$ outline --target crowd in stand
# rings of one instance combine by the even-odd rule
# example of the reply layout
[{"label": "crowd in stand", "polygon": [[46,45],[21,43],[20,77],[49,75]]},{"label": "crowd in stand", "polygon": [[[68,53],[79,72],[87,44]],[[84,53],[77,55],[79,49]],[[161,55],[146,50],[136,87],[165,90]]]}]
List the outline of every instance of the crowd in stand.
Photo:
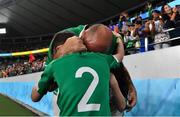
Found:
[{"label": "crowd in stand", "polygon": [[[119,21],[113,24],[112,26],[112,23],[109,27],[114,31],[121,34],[122,35],[126,50],[127,49],[134,48],[138,49],[139,52],[144,52],[145,50],[145,39],[147,36],[149,43],[149,44],[156,43],[160,43],[158,44],[152,45],[148,47],[148,50],[152,50],[155,49],[155,50],[168,47],[173,45],[171,42],[162,43],[160,42],[168,41],[171,37],[171,32],[166,32],[165,30],[172,28],[176,28],[178,29],[173,35],[179,36],[178,33],[178,31],[180,31],[178,27],[180,27],[180,15],[178,11],[178,8],[174,7],[172,8],[167,4],[163,5],[161,9],[161,11],[157,10],[153,10],[153,8],[151,4],[149,2],[147,5],[147,9],[149,16],[148,18],[142,19],[142,17],[141,16],[137,16],[132,20],[133,19],[129,17],[128,13],[121,13],[121,15],[119,17]],[[177,40],[174,44],[175,45],[179,45],[180,44]]]},{"label": "crowd in stand", "polygon": [[20,75],[32,73],[37,72],[43,71],[45,66],[45,62],[46,58],[44,57],[43,59],[39,59],[31,61],[27,60],[29,59],[25,60],[17,60],[15,63],[14,61],[12,62],[9,61],[7,62],[0,63],[0,78],[4,78],[9,77]]}]

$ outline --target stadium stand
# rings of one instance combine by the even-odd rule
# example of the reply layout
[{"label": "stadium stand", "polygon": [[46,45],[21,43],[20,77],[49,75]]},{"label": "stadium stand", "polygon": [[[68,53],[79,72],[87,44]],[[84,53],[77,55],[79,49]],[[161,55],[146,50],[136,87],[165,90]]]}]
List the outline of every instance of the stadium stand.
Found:
[{"label": "stadium stand", "polygon": [[28,60],[28,57],[21,57],[17,58],[18,57],[12,58],[8,58],[7,60],[7,58],[1,61],[0,64],[0,78],[4,78],[9,77],[20,75],[33,73],[35,72],[39,72],[44,70],[45,65],[46,57],[42,57],[45,55],[39,55],[35,57],[32,54],[31,57],[30,55]]},{"label": "stadium stand", "polygon": [[[118,22],[115,18],[115,22],[111,22],[114,20],[112,19],[111,21],[109,25],[109,26],[112,30],[121,34],[123,38],[124,43],[127,54],[139,52],[145,52],[145,40],[147,39],[149,46],[148,45],[148,50],[153,50],[158,47],[160,49],[162,45],[166,45],[164,47],[174,46],[180,44],[178,39],[179,39],[179,34],[178,32],[180,31],[179,24],[180,18],[179,13],[176,7],[172,7],[167,4],[165,6],[169,7],[170,11],[170,15],[167,16],[163,9],[164,5],[162,7],[162,4],[159,6],[154,8],[152,4],[148,2],[144,10],[145,13],[140,13],[134,17],[129,17],[128,13],[121,13]],[[169,40],[173,38],[178,38],[171,43],[171,42],[163,42]],[[143,14],[148,14],[145,18]],[[157,9],[162,8],[161,12],[160,10]],[[154,43],[161,43],[159,44],[152,44]],[[166,30],[169,29],[171,30]]]}]

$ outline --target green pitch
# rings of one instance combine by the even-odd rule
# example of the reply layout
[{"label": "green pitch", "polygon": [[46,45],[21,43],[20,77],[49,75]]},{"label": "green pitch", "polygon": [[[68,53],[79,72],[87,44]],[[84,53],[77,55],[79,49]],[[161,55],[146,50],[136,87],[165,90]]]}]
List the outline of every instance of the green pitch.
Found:
[{"label": "green pitch", "polygon": [[4,96],[0,95],[0,116],[37,116],[37,115],[24,107],[20,105],[8,98]]}]

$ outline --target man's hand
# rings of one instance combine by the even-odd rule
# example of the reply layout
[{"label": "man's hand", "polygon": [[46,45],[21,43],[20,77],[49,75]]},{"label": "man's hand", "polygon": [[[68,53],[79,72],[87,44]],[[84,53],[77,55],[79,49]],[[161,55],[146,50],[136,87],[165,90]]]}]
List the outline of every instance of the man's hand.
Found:
[{"label": "man's hand", "polygon": [[84,46],[83,41],[78,37],[74,36],[69,38],[68,38],[64,44],[63,43],[62,47],[61,47],[56,51],[60,54],[56,54],[58,55],[53,58],[56,59],[65,55],[68,54],[75,52],[80,52],[88,50],[87,49],[85,45]]},{"label": "man's hand", "polygon": [[137,99],[137,94],[135,89],[133,88],[131,89],[129,89],[128,99],[128,103],[126,108],[128,113],[130,111],[131,111],[132,108],[136,105]]}]

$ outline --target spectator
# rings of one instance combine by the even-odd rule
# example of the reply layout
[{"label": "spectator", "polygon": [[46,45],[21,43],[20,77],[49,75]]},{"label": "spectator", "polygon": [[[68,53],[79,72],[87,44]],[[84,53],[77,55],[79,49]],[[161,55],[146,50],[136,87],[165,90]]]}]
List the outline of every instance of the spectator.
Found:
[{"label": "spectator", "polygon": [[[180,16],[179,12],[178,12],[176,7],[172,8],[167,4],[166,4],[164,5],[163,5],[161,10],[164,22],[165,22],[164,27],[164,28],[169,29],[167,28],[177,28],[177,29],[173,31],[170,31],[169,33],[171,38],[177,37],[180,36],[179,32],[180,30],[180,28],[178,28],[176,27],[180,27]],[[171,45],[173,46],[180,45],[180,40],[176,40],[172,41]]]},{"label": "spectator", "polygon": [[152,8],[152,3],[151,2],[147,2],[147,5],[146,5],[149,17],[153,16],[152,15],[153,7]]},{"label": "spectator", "polygon": [[127,23],[131,21],[130,20],[128,13],[125,12],[120,15],[118,24],[120,32],[125,33],[127,32],[128,28]]},{"label": "spectator", "polygon": [[135,23],[135,27],[133,32],[133,36],[135,37],[139,37],[140,41],[140,52],[145,52],[145,38],[147,35],[148,30],[149,30],[147,26],[148,25],[143,25],[143,24],[142,20],[136,20]]},{"label": "spectator", "polygon": [[180,27],[180,17],[179,12],[178,12],[176,7],[172,8],[167,4],[163,5],[161,9],[162,17],[164,21],[164,28],[169,29],[167,28],[171,28]]},{"label": "spectator", "polygon": [[2,74],[3,78],[9,77],[8,76],[7,71],[3,70],[2,69]]},{"label": "spectator", "polygon": [[29,57],[29,62],[32,63],[35,59],[34,55],[32,54],[30,54]]},{"label": "spectator", "polygon": [[169,40],[170,37],[168,32],[163,32],[163,24],[164,24],[162,19],[160,11],[156,10],[155,9],[152,13],[152,20],[149,20],[148,24],[149,26],[150,31],[154,36],[154,42],[157,43],[161,43],[159,44],[154,45],[154,49],[157,50],[157,49],[166,48],[170,46],[170,42],[162,43],[159,42],[163,42]]},{"label": "spectator", "polygon": [[133,34],[134,26],[132,23],[128,23],[127,26],[128,26],[128,30],[127,31],[124,35],[124,42],[127,42],[135,39],[135,37],[131,34]]},{"label": "spectator", "polygon": [[[131,23],[129,23],[127,24],[128,28],[128,32],[125,34],[124,35],[124,42],[126,43],[126,47],[127,49],[130,48],[135,48],[133,47],[138,48],[140,47],[139,42],[139,36],[138,35],[134,36],[133,35],[135,27],[135,25]],[[129,53],[131,53],[131,54],[135,52],[136,51],[133,51]]]},{"label": "spectator", "polygon": [[44,70],[47,58],[48,57],[44,57],[43,62],[42,70]]}]

